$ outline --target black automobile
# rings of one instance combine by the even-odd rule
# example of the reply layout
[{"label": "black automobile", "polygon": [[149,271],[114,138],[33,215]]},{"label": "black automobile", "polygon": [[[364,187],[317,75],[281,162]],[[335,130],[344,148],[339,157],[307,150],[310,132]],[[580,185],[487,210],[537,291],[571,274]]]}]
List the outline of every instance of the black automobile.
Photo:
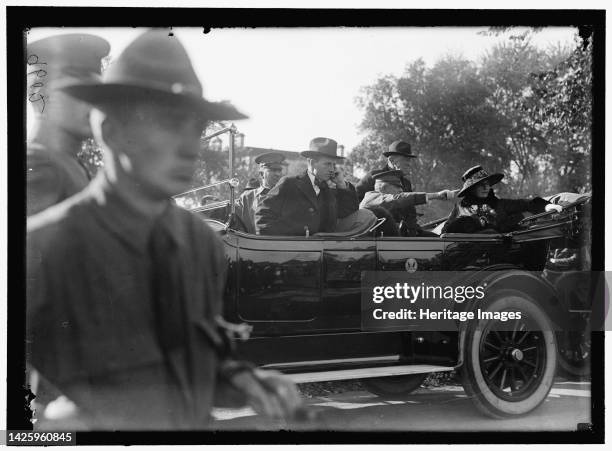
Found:
[{"label": "black automobile", "polygon": [[[355,234],[322,234],[300,237],[264,236],[248,234],[232,211],[230,202],[219,202],[191,209],[217,231],[225,244],[229,273],[225,299],[225,317],[229,322],[249,324],[253,330],[249,338],[239,343],[238,353],[264,368],[280,370],[298,383],[337,380],[360,379],[369,390],[380,395],[404,395],[419,387],[429,372],[459,370],[465,391],[481,412],[496,418],[526,414],[542,403],[550,391],[558,366],[571,374],[585,376],[589,367],[588,302],[577,306],[570,296],[554,287],[577,284],[574,274],[561,264],[560,252],[578,252],[587,245],[581,240],[590,225],[584,218],[591,198],[587,195],[565,205],[562,211],[545,213],[525,218],[514,232],[502,234],[444,234],[433,237],[381,237],[379,222]],[[486,288],[486,296],[479,308],[492,312],[521,311],[521,318],[508,327],[495,320],[458,321],[455,330],[365,330],[362,326],[362,275],[366,272],[388,272],[418,272],[425,275],[441,271],[464,271]],[[458,309],[473,309],[475,305],[464,303]]]},{"label": "black automobile", "polygon": [[[238,343],[238,353],[259,366],[284,372],[297,383],[353,379],[360,379],[369,390],[380,395],[405,395],[418,388],[429,373],[458,370],[465,390],[480,411],[496,418],[526,414],[541,404],[551,389],[558,366],[573,376],[586,376],[590,366],[590,309],[591,288],[584,276],[590,254],[590,195],[559,194],[547,200],[563,205],[564,209],[526,217],[513,232],[501,234],[444,234],[428,237],[383,236],[383,218],[349,234],[330,233],[299,237],[253,235],[247,232],[239,216],[234,213],[235,189],[240,181],[230,178],[175,196],[177,203],[201,216],[223,239],[229,268],[224,301],[225,320],[248,324],[251,331],[249,338]],[[455,304],[455,310],[484,310],[490,313],[520,312],[521,319],[511,321],[511,326],[495,319],[462,320],[443,330],[402,328],[373,330],[364,326],[362,297],[364,274],[419,273],[423,278],[443,271],[464,275],[464,283],[486,287],[483,301]],[[206,139],[229,132],[229,172],[233,174],[235,126],[207,135]],[[212,187],[217,197],[204,203],[194,195]],[[443,219],[427,225],[432,232],[440,231]],[[229,194],[228,201],[218,200]]]}]

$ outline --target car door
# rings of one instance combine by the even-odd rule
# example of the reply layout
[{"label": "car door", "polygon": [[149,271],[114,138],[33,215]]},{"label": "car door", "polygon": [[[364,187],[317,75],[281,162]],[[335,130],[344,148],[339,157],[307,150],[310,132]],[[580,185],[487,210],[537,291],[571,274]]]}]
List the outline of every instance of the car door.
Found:
[{"label": "car door", "polygon": [[254,336],[297,335],[310,332],[320,313],[321,305],[321,279],[322,245],[321,240],[300,238],[258,236],[236,233],[235,290],[235,304],[238,320],[253,325]]}]

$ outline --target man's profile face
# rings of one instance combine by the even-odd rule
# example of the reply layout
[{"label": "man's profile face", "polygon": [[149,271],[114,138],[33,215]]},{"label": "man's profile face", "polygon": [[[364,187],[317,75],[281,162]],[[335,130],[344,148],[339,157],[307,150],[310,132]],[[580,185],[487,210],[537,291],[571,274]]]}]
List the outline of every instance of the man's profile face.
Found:
[{"label": "man's profile face", "polygon": [[311,171],[318,179],[322,181],[326,181],[333,177],[336,168],[334,159],[322,156],[311,160]]},{"label": "man's profile face", "polygon": [[177,105],[160,105],[153,102],[134,106],[120,122],[120,135],[113,146],[113,151],[122,153],[129,158],[128,172],[144,193],[152,198],[167,198],[187,190],[191,184],[200,147],[200,138],[206,122],[185,108]]},{"label": "man's profile face", "polygon": [[404,175],[408,175],[410,170],[410,162],[411,158],[401,155],[390,155],[388,159],[389,166],[393,169],[402,171]]},{"label": "man's profile face", "polygon": [[281,178],[284,170],[280,167],[270,168],[266,167],[260,172],[262,179],[264,187],[271,188],[275,186]]}]

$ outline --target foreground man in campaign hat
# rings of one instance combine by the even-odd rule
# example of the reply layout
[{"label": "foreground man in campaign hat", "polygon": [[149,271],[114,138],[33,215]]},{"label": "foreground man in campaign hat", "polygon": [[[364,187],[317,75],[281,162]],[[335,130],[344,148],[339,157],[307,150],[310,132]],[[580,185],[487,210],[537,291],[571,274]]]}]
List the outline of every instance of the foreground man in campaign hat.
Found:
[{"label": "foreground man in campaign hat", "polygon": [[275,152],[268,152],[257,157],[255,161],[259,166],[259,173],[261,184],[258,188],[247,190],[241,194],[237,202],[236,212],[242,220],[246,228],[246,232],[252,234],[256,234],[255,225],[255,212],[260,202],[278,182],[282,176],[285,158],[281,153]]},{"label": "foreground man in campaign hat", "polygon": [[85,103],[71,97],[58,89],[68,83],[92,81],[101,75],[101,60],[109,53],[110,47],[107,41],[97,36],[86,34],[65,34],[37,40],[27,45],[27,90],[28,100],[32,108],[34,121],[27,147],[27,216],[35,214],[79,192],[89,183],[90,177],[88,170],[80,161],[77,156],[85,139],[91,137],[91,132],[88,115],[91,107]]},{"label": "foreground man in campaign hat", "polygon": [[301,402],[295,386],[280,375],[254,369],[245,363],[228,359],[225,323],[220,318],[227,263],[221,242],[203,221],[169,201],[171,195],[184,191],[190,183],[202,131],[207,121],[245,118],[231,104],[207,102],[202,96],[202,88],[183,46],[165,31],[155,30],[146,32],[130,44],[106,72],[103,83],[82,83],[64,88],[67,93],[94,105],[92,128],[105,153],[105,167],[83,192],[28,219],[28,256],[27,327],[28,361],[78,406],[80,417],[91,430],[139,430],[206,429],[212,405],[225,393],[239,403],[248,402],[258,411],[277,418],[293,414]]}]

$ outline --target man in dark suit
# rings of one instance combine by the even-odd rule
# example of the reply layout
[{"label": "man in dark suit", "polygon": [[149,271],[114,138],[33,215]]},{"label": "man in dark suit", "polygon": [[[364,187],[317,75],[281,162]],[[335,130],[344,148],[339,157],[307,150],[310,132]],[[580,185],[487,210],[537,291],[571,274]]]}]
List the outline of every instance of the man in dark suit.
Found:
[{"label": "man in dark suit", "polygon": [[79,192],[89,183],[90,177],[88,170],[77,157],[84,139],[91,137],[88,115],[91,107],[85,103],[71,97],[55,88],[67,83],[94,81],[101,72],[101,60],[109,53],[110,47],[107,41],[97,36],[85,34],[65,34],[37,40],[28,45],[28,98],[34,113],[34,122],[27,148],[27,216],[35,214]]},{"label": "man in dark suit", "polygon": [[336,164],[345,158],[337,155],[337,142],[330,138],[318,137],[311,140],[309,150],[300,153],[307,159],[308,169],[304,174],[284,177],[268,194],[258,206],[255,216],[256,231],[261,235],[307,236],[320,232],[336,232],[344,227],[338,220],[346,218],[358,210],[358,202],[355,188],[344,180],[343,172],[337,170]]}]

